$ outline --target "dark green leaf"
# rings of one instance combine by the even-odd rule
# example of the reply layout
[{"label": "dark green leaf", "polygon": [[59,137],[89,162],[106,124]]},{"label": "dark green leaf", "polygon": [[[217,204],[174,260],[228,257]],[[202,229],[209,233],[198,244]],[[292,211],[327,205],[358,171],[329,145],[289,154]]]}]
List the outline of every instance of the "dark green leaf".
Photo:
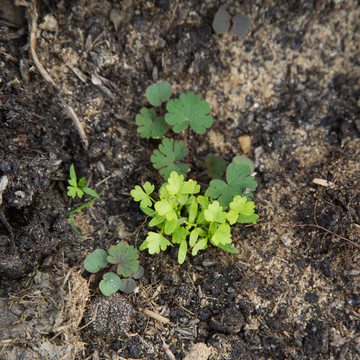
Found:
[{"label": "dark green leaf", "polygon": [[109,256],[107,257],[107,261],[112,264],[117,264],[117,273],[121,276],[126,277],[130,276],[133,271],[137,270],[139,265],[138,256],[139,258],[138,252],[133,246],[129,246],[126,242],[123,241],[115,246],[111,246],[109,250]]},{"label": "dark green leaf", "polygon": [[138,126],[137,132],[139,133],[142,138],[151,138],[155,139],[158,138],[162,138],[166,132],[168,128],[163,117],[156,117],[154,109],[141,108],[140,113],[136,115],[136,123]]},{"label": "dark green leaf", "polygon": [[119,289],[120,290],[125,293],[130,293],[135,290],[136,286],[136,282],[131,278],[126,278],[128,279],[123,279],[119,280],[121,281]]},{"label": "dark green leaf", "polygon": [[168,82],[165,81],[160,83],[151,85],[146,89],[146,95],[149,102],[152,106],[159,106],[164,102],[169,99],[170,96],[172,91],[171,86]]},{"label": "dark green leaf", "polygon": [[181,94],[179,99],[171,100],[167,103],[166,108],[168,112],[165,116],[165,120],[168,124],[173,126],[173,132],[180,132],[186,129],[189,125],[196,132],[200,134],[204,134],[208,128],[212,125],[213,119],[211,116],[207,115],[210,111],[209,104],[205,101],[200,99],[200,96],[190,92],[186,94]]},{"label": "dark green leaf", "polygon": [[206,157],[205,161],[205,165],[208,170],[208,175],[214,179],[220,179],[223,175],[225,172],[226,166],[226,162],[223,158],[218,156],[214,156],[210,154],[209,153]]},{"label": "dark green leaf", "polygon": [[103,295],[108,296],[114,293],[120,289],[121,281],[119,277],[119,276],[114,273],[110,272],[103,275],[103,280],[100,281],[99,285],[100,291],[101,291]]},{"label": "dark green leaf", "polygon": [[156,169],[159,169],[160,174],[167,180],[173,170],[180,174],[185,174],[189,170],[188,166],[184,163],[178,162],[183,159],[186,155],[188,151],[185,146],[183,141],[175,141],[172,139],[165,138],[159,146],[159,150],[155,150],[151,157],[151,161]]},{"label": "dark green leaf", "polygon": [[226,178],[227,182],[221,180],[215,179],[210,182],[210,187],[205,191],[205,196],[209,196],[213,198],[218,200],[223,207],[226,208],[232,200],[235,195],[242,195],[246,189],[255,190],[257,184],[253,176],[249,176],[251,173],[251,169],[247,166],[242,164],[238,165],[232,162],[227,168],[226,174]]},{"label": "dark green leaf", "polygon": [[108,264],[107,259],[107,254],[104,250],[100,249],[96,249],[96,250],[89,254],[86,258],[84,262],[84,266],[87,271],[91,273],[95,273],[106,266]]}]

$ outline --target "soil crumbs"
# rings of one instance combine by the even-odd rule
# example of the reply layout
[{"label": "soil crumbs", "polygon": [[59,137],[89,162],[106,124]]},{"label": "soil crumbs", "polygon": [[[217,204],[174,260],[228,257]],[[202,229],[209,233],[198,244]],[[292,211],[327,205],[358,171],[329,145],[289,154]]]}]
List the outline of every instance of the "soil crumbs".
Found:
[{"label": "soil crumbs", "polygon": [[[360,235],[360,109],[357,105],[360,95],[360,8],[357,1],[228,1],[223,4],[232,16],[239,13],[248,15],[252,23],[245,37],[240,39],[231,33],[216,36],[210,26],[221,3],[217,1],[138,0],[102,1],[89,0],[19,1],[22,9],[7,0],[0,8],[0,224],[0,359],[360,359]],[[146,220],[129,195],[133,187],[148,180],[159,185],[162,180],[150,163],[150,153],[159,143],[138,138],[134,118],[140,108],[147,105],[144,93],[147,86],[161,80],[170,81],[176,96],[183,92],[193,91],[209,102],[215,123],[205,136],[189,135],[191,175],[203,173],[206,154],[221,155],[228,161],[244,152],[255,161],[258,186],[254,199],[260,219],[256,226],[235,226],[232,239],[240,254],[234,255],[210,248],[179,266],[175,250],[152,256],[142,251],[140,260],[146,272],[134,294],[103,297],[97,287],[99,279],[86,273],[81,266],[85,256],[96,248],[107,248],[121,240],[138,247],[146,236]],[[71,163],[103,197],[75,218],[77,229],[89,235],[83,239],[74,233],[65,214],[75,206],[66,195],[68,172]],[[205,174],[197,179],[202,183],[209,183]]]}]

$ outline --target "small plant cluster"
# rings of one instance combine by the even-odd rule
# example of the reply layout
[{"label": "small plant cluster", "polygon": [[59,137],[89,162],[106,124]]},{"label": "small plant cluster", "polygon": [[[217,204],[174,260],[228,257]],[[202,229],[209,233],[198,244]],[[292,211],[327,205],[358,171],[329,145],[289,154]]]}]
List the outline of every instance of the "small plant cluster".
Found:
[{"label": "small plant cluster", "polygon": [[158,169],[160,173],[166,180],[170,175],[172,170],[185,175],[189,170],[188,166],[185,162],[181,162],[187,154],[188,150],[185,146],[184,141],[175,141],[164,136],[170,126],[174,132],[178,133],[190,128],[198,134],[204,134],[208,128],[213,124],[213,118],[209,115],[210,109],[209,104],[205,101],[200,99],[200,96],[190,92],[180,95],[179,99],[169,100],[166,104],[166,112],[164,116],[160,115],[161,110],[160,106],[170,98],[172,91],[171,86],[167,81],[151,85],[146,90],[146,96],[150,104],[156,108],[149,109],[144,107],[136,117],[137,130],[141,137],[157,139],[162,138],[162,142],[157,150],[154,151],[151,158],[154,168]]},{"label": "small plant cluster", "polygon": [[125,293],[131,293],[136,287],[136,283],[134,279],[139,279],[143,276],[144,270],[142,266],[140,266],[138,261],[139,255],[137,249],[129,245],[124,241],[110,247],[108,253],[101,249],[96,249],[85,258],[84,265],[86,270],[91,273],[96,273],[110,264],[114,269],[115,272],[108,272],[103,274],[103,278],[99,284],[99,288],[103,295],[108,296],[118,291],[119,290]]},{"label": "small plant cluster", "polygon": [[[255,189],[257,185],[253,177],[249,176],[250,170],[246,165],[233,163],[228,166],[226,177],[228,182],[213,179],[204,196],[197,195],[200,191],[200,186],[193,180],[184,181],[184,175],[179,175],[176,171],[172,171],[167,181],[159,188],[159,200],[155,200],[151,195],[156,187],[147,181],[142,188],[138,185],[130,192],[135,201],[140,202],[140,209],[153,219],[149,222],[149,227],[158,227],[158,232],[150,231],[141,246],[140,250],[148,249],[150,254],[158,253],[165,250],[171,245],[179,245],[178,256],[178,261],[181,265],[185,260],[188,248],[192,248],[192,256],[196,255],[199,251],[207,248],[209,243],[231,253],[237,253],[237,249],[231,247],[231,230],[230,226],[236,223],[256,223],[258,217],[254,212],[255,204],[249,200],[252,196],[251,190]],[[251,191],[242,196],[246,189]],[[171,237],[171,242],[167,239]]]},{"label": "small plant cluster", "polygon": [[75,232],[80,236],[85,236],[79,232],[76,228],[74,224],[74,217],[75,213],[76,213],[92,204],[95,201],[100,198],[100,195],[90,188],[85,186],[85,178],[83,177],[78,180],[76,174],[75,169],[73,164],[71,164],[70,169],[70,178],[68,181],[69,185],[67,188],[68,190],[67,195],[73,199],[77,196],[81,199],[85,193],[93,197],[90,201],[71,211],[66,215],[70,216],[70,224]]},{"label": "small plant cluster", "polygon": [[[227,10],[221,7],[216,13],[213,20],[212,26],[216,34],[224,34],[229,30],[230,26],[230,21],[231,17]],[[236,14],[232,19],[232,30],[234,34],[240,37],[245,37],[246,33],[250,26],[250,20],[248,16],[241,14]]]}]

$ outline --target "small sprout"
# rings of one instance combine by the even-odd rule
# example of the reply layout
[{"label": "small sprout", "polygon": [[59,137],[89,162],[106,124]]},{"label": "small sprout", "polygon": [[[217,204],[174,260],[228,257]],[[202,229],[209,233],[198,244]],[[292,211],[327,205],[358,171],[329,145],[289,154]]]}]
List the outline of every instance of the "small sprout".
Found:
[{"label": "small sprout", "polygon": [[250,26],[250,20],[248,16],[242,14],[238,14],[234,16],[232,20],[233,23],[232,30],[236,35],[242,38],[245,37],[246,33],[248,30]]},{"label": "small sprout", "polygon": [[96,249],[85,258],[84,265],[85,269],[91,273],[95,273],[111,264],[116,267],[116,273],[112,272],[108,272],[104,274],[102,279],[99,284],[99,289],[105,296],[109,296],[119,290],[128,293],[132,292],[136,287],[136,283],[133,279],[140,279],[143,275],[144,271],[143,267],[139,265],[138,257],[139,257],[138,251],[132,246],[128,245],[125,241],[122,241],[116,245],[110,247],[108,254],[103,249]]},{"label": "small sprout", "polygon": [[155,113],[154,109],[141,108],[140,113],[136,115],[136,123],[138,126],[137,132],[139,133],[142,138],[151,138],[155,139],[160,138],[165,134],[168,128],[163,117],[157,117]]},{"label": "small sprout", "polygon": [[167,82],[165,81],[163,82],[151,85],[146,89],[146,95],[149,102],[152,106],[159,106],[170,98],[172,92],[171,85]]},{"label": "small sprout", "polygon": [[230,15],[225,9],[221,8],[216,12],[212,25],[212,26],[216,34],[222,34],[226,33],[229,29],[230,25]]},{"label": "small sprout", "polygon": [[159,150],[154,151],[151,157],[151,161],[153,164],[154,168],[159,169],[160,174],[166,179],[169,177],[171,172],[174,171],[178,172],[180,174],[186,174],[189,168],[185,163],[178,162],[183,159],[186,155],[188,151],[185,146],[183,141],[175,141],[175,143],[173,139],[164,138],[162,142],[159,146]]},{"label": "small sprout", "polygon": [[220,179],[223,175],[225,173],[226,167],[226,163],[224,159],[218,156],[214,156],[210,154],[209,153],[206,157],[205,162],[205,166],[208,170],[208,175],[214,179]]},{"label": "small sprout", "polygon": [[[227,32],[230,26],[230,15],[225,9],[221,8],[216,12],[212,25],[212,26],[216,34],[223,34]],[[232,30],[234,34],[240,37],[245,37],[246,33],[250,26],[250,20],[248,16],[241,14],[236,14],[232,19]]]},{"label": "small sprout", "polygon": [[93,199],[66,214],[70,217],[70,224],[75,232],[80,236],[84,237],[84,235],[79,232],[76,228],[74,224],[74,214],[79,211],[89,206],[96,200],[100,198],[100,194],[98,194],[93,190],[85,186],[85,178],[83,177],[77,181],[77,177],[75,171],[74,165],[71,163],[70,170],[70,178],[68,182],[70,186],[67,187],[68,190],[67,195],[73,198],[77,197],[82,198],[85,193],[93,197]]},{"label": "small sprout", "polygon": [[165,120],[168,124],[173,126],[173,132],[180,132],[186,129],[189,125],[193,130],[199,134],[204,134],[208,128],[212,125],[213,119],[210,115],[206,115],[211,111],[209,105],[205,100],[200,100],[200,96],[190,92],[186,94],[181,94],[179,99],[171,100],[167,103],[166,108],[168,112],[165,116]]}]

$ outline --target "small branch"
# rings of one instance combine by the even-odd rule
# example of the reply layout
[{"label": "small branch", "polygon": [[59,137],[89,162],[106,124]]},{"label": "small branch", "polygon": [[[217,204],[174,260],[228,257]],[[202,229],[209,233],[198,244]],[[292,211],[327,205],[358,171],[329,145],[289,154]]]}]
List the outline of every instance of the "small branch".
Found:
[{"label": "small branch", "polygon": [[28,7],[31,18],[30,35],[30,48],[32,57],[36,67],[39,71],[42,77],[55,88],[55,90],[59,97],[60,103],[62,107],[66,112],[68,116],[72,119],[81,139],[83,146],[86,151],[88,150],[89,144],[86,134],[83,128],[81,123],[72,107],[66,103],[63,97],[64,96],[54,81],[49,74],[45,69],[41,63],[37,55],[36,50],[36,41],[37,21],[38,15],[36,9],[36,0],[32,0],[32,4],[30,5],[27,3],[24,5]]}]

